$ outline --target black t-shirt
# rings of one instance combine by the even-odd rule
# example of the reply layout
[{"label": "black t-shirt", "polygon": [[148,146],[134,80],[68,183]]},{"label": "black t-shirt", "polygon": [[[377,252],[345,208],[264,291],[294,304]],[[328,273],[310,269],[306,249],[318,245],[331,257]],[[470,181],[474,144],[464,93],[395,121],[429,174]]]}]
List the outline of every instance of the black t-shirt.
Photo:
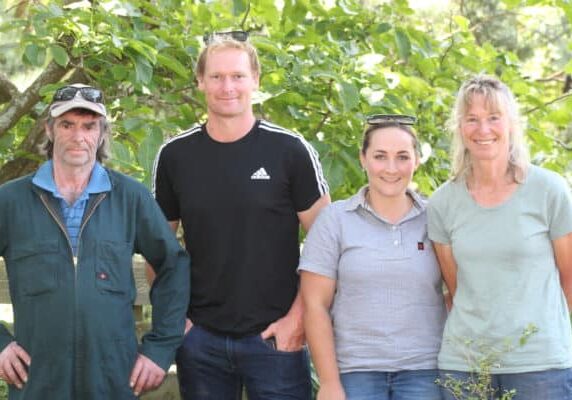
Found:
[{"label": "black t-shirt", "polygon": [[154,171],[155,196],[168,221],[182,220],[186,247],[191,257],[191,298],[188,313],[193,322],[214,332],[238,336],[261,332],[269,324],[287,313],[297,293],[298,278],[296,271],[299,259],[298,229],[299,221],[296,213],[310,208],[328,189],[316,152],[301,136],[263,120],[257,121],[249,133],[235,142],[223,143],[212,140],[204,126],[198,126],[172,139],[159,150]]}]

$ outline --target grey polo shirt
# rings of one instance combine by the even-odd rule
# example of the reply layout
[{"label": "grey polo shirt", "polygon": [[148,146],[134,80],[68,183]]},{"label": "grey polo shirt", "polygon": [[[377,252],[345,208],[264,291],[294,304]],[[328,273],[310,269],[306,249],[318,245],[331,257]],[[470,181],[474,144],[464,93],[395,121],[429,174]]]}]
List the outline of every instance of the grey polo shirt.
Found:
[{"label": "grey polo shirt", "polygon": [[341,373],[364,371],[392,371],[436,368],[438,355],[446,313],[442,296],[441,276],[431,243],[427,236],[427,221],[424,202],[415,192],[407,191],[413,200],[414,205],[406,216],[396,224],[391,224],[376,214],[364,200],[367,187],[363,187],[357,194],[348,199],[335,202],[323,210],[313,225],[305,241],[298,270],[310,271],[336,280],[336,291],[331,309],[338,365]]}]

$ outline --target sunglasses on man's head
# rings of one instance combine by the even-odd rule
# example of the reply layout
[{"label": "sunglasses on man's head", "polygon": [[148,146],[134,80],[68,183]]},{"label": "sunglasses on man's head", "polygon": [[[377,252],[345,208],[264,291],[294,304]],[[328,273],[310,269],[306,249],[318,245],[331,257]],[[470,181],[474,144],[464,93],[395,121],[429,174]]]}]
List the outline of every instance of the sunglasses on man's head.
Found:
[{"label": "sunglasses on man's head", "polygon": [[222,38],[228,38],[233,39],[237,41],[243,42],[247,41],[249,37],[249,33],[245,31],[229,31],[225,32],[204,33],[203,40],[206,46],[207,45],[214,40],[213,39],[217,37]]},{"label": "sunglasses on man's head", "polygon": [[61,88],[56,91],[53,97],[53,102],[60,101],[67,101],[72,100],[76,95],[79,91],[81,95],[85,100],[95,103],[103,103],[103,94],[101,90],[91,87],[84,87],[66,86]]},{"label": "sunglasses on man's head", "polygon": [[408,115],[392,114],[375,114],[366,117],[366,122],[370,125],[378,125],[388,123],[394,123],[402,125],[414,125],[418,119],[416,117]]}]

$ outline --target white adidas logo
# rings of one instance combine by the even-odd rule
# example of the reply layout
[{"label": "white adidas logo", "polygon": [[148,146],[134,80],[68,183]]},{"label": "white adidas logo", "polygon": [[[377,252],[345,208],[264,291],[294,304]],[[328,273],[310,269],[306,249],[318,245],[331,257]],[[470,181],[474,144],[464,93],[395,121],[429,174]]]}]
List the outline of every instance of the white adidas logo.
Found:
[{"label": "white adidas logo", "polygon": [[252,174],[250,179],[253,180],[270,180],[270,176],[262,166],[261,168],[256,171]]}]

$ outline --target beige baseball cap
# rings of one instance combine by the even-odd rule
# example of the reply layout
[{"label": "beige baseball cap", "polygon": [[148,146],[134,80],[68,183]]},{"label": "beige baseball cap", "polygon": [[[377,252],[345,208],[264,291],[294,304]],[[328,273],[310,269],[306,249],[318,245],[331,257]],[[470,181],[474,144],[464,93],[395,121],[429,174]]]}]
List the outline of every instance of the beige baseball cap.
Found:
[{"label": "beige baseball cap", "polygon": [[72,84],[58,89],[54,95],[54,100],[48,109],[51,117],[55,118],[73,109],[80,108],[90,110],[103,116],[107,116],[105,105],[103,103],[103,96],[100,90],[84,84]]}]

